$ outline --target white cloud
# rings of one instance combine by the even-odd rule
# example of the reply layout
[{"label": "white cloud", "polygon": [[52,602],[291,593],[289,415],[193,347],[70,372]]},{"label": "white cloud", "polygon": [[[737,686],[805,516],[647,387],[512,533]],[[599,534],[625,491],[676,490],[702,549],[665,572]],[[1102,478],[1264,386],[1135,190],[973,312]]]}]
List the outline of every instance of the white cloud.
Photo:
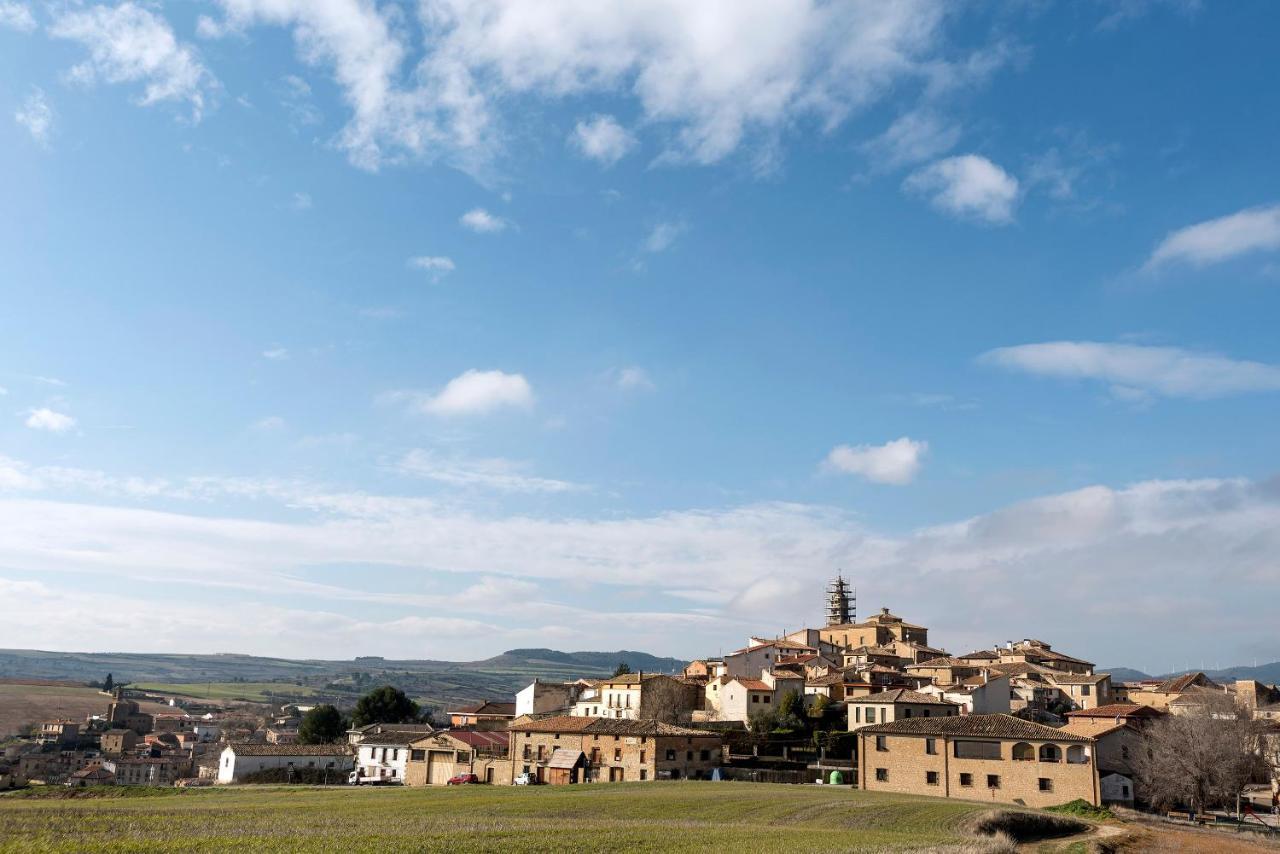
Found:
[{"label": "white cloud", "polygon": [[[353,646],[376,655],[427,639],[439,619],[501,625],[510,635],[467,637],[465,651],[475,657],[508,648],[511,638],[556,637],[572,648],[642,648],[689,657],[711,654],[745,634],[820,621],[825,582],[838,567],[852,568],[864,607],[885,606],[931,628],[931,641],[947,648],[970,648],[1034,634],[1071,653],[1102,662],[1171,669],[1163,656],[1219,653],[1225,663],[1246,648],[1280,658],[1269,609],[1280,593],[1280,480],[1151,481],[1120,488],[1097,485],[1010,505],[980,516],[894,535],[877,534],[849,513],[822,507],[773,503],[603,519],[486,515],[420,499],[329,492],[304,484],[208,478],[179,481],[159,491],[141,482],[129,499],[161,503],[166,509],[15,497],[0,499],[0,585],[45,585],[47,601],[13,614],[33,647],[68,643],[48,627],[48,607],[79,608],[75,584],[48,583],[62,573],[97,574],[130,585],[132,607],[156,617],[156,648],[348,657]],[[220,586],[238,619],[187,636],[166,622],[171,611],[158,600],[174,582]],[[172,502],[218,497],[254,507],[267,500],[291,509],[286,518],[262,522],[233,512],[181,512]],[[329,583],[332,565],[372,566],[398,583],[391,594]],[[133,617],[110,621],[116,610],[94,592],[85,601],[109,616],[98,622],[102,646],[140,644]],[[408,592],[436,582],[432,572],[484,579],[525,596],[484,596],[484,581],[453,596]],[[652,615],[610,613],[599,602],[666,593],[685,602]],[[569,583],[591,590],[588,608],[526,600],[540,588]],[[0,485],[13,491],[43,472],[0,459]],[[78,474],[86,489],[112,491],[132,479]],[[359,602],[375,602],[389,614],[376,623],[350,615]],[[289,596],[289,613],[261,611],[268,596]],[[1027,602],[1053,602],[1029,616]],[[316,608],[317,597],[335,604]]]},{"label": "white cloud", "polygon": [[442,277],[455,270],[455,264],[450,258],[443,256],[417,256],[409,259],[408,266],[413,269],[427,272],[431,281],[439,281]]},{"label": "white cloud", "polygon": [[534,398],[531,386],[522,374],[507,374],[499,370],[483,371],[471,369],[451,380],[438,394],[421,399],[418,403],[420,409],[428,414],[446,416],[482,414],[506,407],[525,408],[532,406]]},{"label": "white cloud", "polygon": [[313,206],[313,199],[309,193],[301,192],[296,192],[292,194],[289,205],[290,209],[300,212],[310,210]]},{"label": "white cloud", "polygon": [[699,3],[661,0],[422,0],[416,5],[426,51],[415,67],[408,64],[411,32],[392,3],[380,9],[371,0],[218,0],[223,20],[202,19],[199,32],[211,37],[257,25],[289,27],[304,63],[330,69],[353,114],[336,142],[359,167],[374,169],[407,156],[447,157],[467,168],[478,168],[503,147],[507,135],[503,111],[523,95],[545,102],[594,94],[635,99],[643,125],[662,128],[668,141],[665,160],[712,164],[728,156],[750,137],[766,150],[777,146],[780,135],[807,124],[826,131],[892,92],[907,87],[948,92],[979,79],[993,61],[981,55],[944,59],[943,26],[947,5],[939,0],[827,3],[816,0],[711,0]]},{"label": "white cloud", "polygon": [[613,165],[630,151],[637,144],[634,136],[617,122],[613,116],[597,114],[588,121],[578,121],[569,139],[570,143],[585,156],[608,166]]},{"label": "white cloud", "polygon": [[36,29],[37,23],[28,5],[14,0],[0,0],[0,27],[12,29],[19,32],[28,33]]},{"label": "white cloud", "polygon": [[14,114],[15,121],[27,130],[35,141],[41,145],[48,146],[53,129],[54,113],[42,89],[33,87],[20,108]]},{"label": "white cloud", "polygon": [[879,136],[865,144],[863,148],[875,162],[877,168],[890,170],[932,159],[946,153],[956,145],[962,133],[958,125],[947,121],[932,109],[922,108],[909,111],[900,116]]},{"label": "white cloud", "polygon": [[655,389],[655,384],[644,369],[636,366],[631,366],[617,370],[615,382],[617,387],[622,390],[634,390],[651,391]]},{"label": "white cloud", "polygon": [[1037,375],[1068,379],[1091,379],[1108,383],[1117,397],[1132,400],[1151,394],[1167,397],[1212,398],[1244,393],[1280,390],[1280,366],[1250,361],[1236,360],[1210,353],[1200,353],[1179,348],[1079,341],[1057,341],[995,349],[978,357],[981,362]]},{"label": "white cloud", "polygon": [[460,224],[472,231],[479,233],[496,233],[505,230],[509,224],[506,220],[490,213],[482,208],[475,208],[462,215],[459,220]]},{"label": "white cloud", "polygon": [[287,348],[278,344],[276,344],[261,352],[262,357],[274,361],[280,361],[289,359],[290,353]]},{"label": "white cloud", "polygon": [[501,458],[444,457],[430,450],[413,449],[398,462],[397,469],[402,473],[460,487],[476,487],[514,493],[556,493],[582,490],[581,486],[565,481],[532,476],[526,472],[528,465]]},{"label": "white cloud", "polygon": [[1170,233],[1159,243],[1146,263],[1144,269],[1152,270],[1179,263],[1200,267],[1232,259],[1243,255],[1280,249],[1280,204],[1246,209],[1230,215],[1189,226]]},{"label": "white cloud", "polygon": [[896,485],[906,485],[913,481],[921,468],[923,459],[928,450],[928,442],[902,437],[879,446],[865,445],[850,446],[842,445],[833,448],[825,460],[825,467],[838,472],[857,475],[876,483]]},{"label": "white cloud", "polygon": [[975,219],[994,224],[1004,224],[1012,221],[1014,208],[1018,199],[1019,185],[1017,179],[989,160],[978,155],[968,154],[943,159],[920,169],[908,176],[903,185],[904,190],[929,197],[932,205],[941,211],[963,218]]},{"label": "white cloud", "polygon": [[681,221],[666,221],[655,224],[642,244],[644,251],[653,254],[661,253],[671,248],[679,237],[687,230],[687,226]]},{"label": "white cloud", "polygon": [[144,91],[140,104],[150,105],[164,101],[181,101],[189,104],[193,120],[199,121],[206,107],[209,93],[217,87],[216,81],[201,62],[195,49],[177,39],[168,23],[159,15],[133,2],[123,2],[116,6],[60,7],[49,29],[54,37],[80,42],[89,50],[90,58],[69,70],[73,80],[90,85],[100,78],[110,83],[143,82]]},{"label": "white cloud", "polygon": [[28,412],[25,422],[26,426],[32,429],[61,433],[68,431],[76,425],[76,420],[71,416],[46,408],[36,408]]}]

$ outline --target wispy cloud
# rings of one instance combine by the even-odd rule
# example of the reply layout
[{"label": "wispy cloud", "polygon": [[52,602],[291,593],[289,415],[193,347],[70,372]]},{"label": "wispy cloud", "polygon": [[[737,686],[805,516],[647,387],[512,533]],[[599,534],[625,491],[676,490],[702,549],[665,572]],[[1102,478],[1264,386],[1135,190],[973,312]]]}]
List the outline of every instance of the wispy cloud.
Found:
[{"label": "wispy cloud", "polygon": [[260,354],[263,358],[274,361],[282,361],[290,358],[290,351],[284,346],[278,344],[274,344]]},{"label": "wispy cloud", "polygon": [[451,258],[444,256],[416,256],[408,259],[408,266],[413,269],[425,272],[432,281],[438,281],[456,269],[455,264]]},{"label": "wispy cloud", "polygon": [[645,252],[652,254],[665,252],[673,246],[679,237],[688,230],[687,224],[682,221],[676,220],[660,222],[654,225],[643,242],[642,247]]},{"label": "wispy cloud", "polygon": [[996,225],[1011,223],[1019,192],[1019,183],[1017,179],[986,158],[978,155],[968,154],[948,158],[933,163],[909,175],[903,184],[903,189],[911,193],[926,196],[936,209],[963,219],[971,219]]},{"label": "wispy cloud", "polygon": [[1078,341],[1057,341],[999,348],[979,356],[979,362],[1035,375],[1066,379],[1085,379],[1107,383],[1116,395],[1129,401],[1149,395],[1206,399],[1245,393],[1280,390],[1280,366],[1169,347]]},{"label": "wispy cloud", "polygon": [[565,481],[539,477],[529,474],[527,464],[500,458],[474,458],[462,456],[446,457],[432,450],[412,449],[397,464],[397,469],[404,474],[428,479],[458,487],[473,487],[513,493],[556,493],[583,490],[582,486]]},{"label": "wispy cloud", "polygon": [[47,99],[43,90],[33,86],[22,105],[14,114],[15,121],[27,130],[34,141],[45,147],[49,146],[54,124],[54,112]]},{"label": "wispy cloud", "polygon": [[840,445],[832,449],[823,464],[830,470],[859,476],[871,482],[893,485],[905,485],[911,483],[919,472],[928,449],[928,442],[902,437],[880,445]]},{"label": "wispy cloud", "polygon": [[618,389],[629,391],[651,391],[657,388],[649,375],[644,369],[637,366],[629,366],[617,370],[614,375],[614,382]]},{"label": "wispy cloud", "polygon": [[198,122],[207,107],[210,93],[217,88],[217,81],[201,62],[194,47],[178,40],[165,18],[143,6],[127,0],[115,6],[58,6],[49,31],[53,37],[79,42],[89,50],[89,59],[74,66],[68,74],[72,80],[88,85],[100,79],[110,83],[140,82],[145,85],[140,104],[150,105],[166,101],[186,102],[190,107],[192,119]]},{"label": "wispy cloud", "polygon": [[24,33],[32,32],[37,28],[37,23],[28,4],[14,0],[0,0],[0,27],[11,29]]},{"label": "wispy cloud", "polygon": [[1229,260],[1249,254],[1280,250],[1280,204],[1246,209],[1233,214],[1188,226],[1170,233],[1156,247],[1144,266],[1144,270],[1153,271],[1178,264],[1200,267]]}]

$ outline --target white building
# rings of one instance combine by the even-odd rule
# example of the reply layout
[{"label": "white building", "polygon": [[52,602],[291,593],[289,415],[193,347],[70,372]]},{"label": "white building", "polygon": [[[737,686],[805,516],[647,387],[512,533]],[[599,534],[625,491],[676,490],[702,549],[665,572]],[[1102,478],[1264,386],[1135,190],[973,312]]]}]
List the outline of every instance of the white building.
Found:
[{"label": "white building", "polygon": [[409,743],[422,739],[429,734],[415,731],[386,731],[381,733],[366,735],[356,747],[356,766],[352,781],[358,784],[374,782],[403,783],[406,767],[410,754]]},{"label": "white building", "polygon": [[958,685],[950,686],[926,685],[919,689],[921,693],[929,694],[960,706],[962,715],[1011,714],[1011,688],[1009,676],[988,677],[975,677]]},{"label": "white building", "polygon": [[243,782],[245,777],[259,771],[281,768],[308,769],[328,769],[334,773],[336,782],[341,782],[353,767],[352,757],[346,745],[278,745],[254,743],[228,745],[222,752],[218,768],[217,784],[229,784]]},{"label": "white building", "polygon": [[531,684],[516,694],[515,714],[517,718],[528,715],[551,715],[564,714],[573,707],[584,687],[578,683],[546,682],[535,679]]}]

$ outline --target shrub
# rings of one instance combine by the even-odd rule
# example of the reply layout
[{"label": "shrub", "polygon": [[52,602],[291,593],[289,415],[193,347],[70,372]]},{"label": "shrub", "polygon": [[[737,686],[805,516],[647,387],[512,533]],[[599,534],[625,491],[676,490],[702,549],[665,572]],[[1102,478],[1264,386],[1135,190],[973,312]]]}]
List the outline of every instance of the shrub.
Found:
[{"label": "shrub", "polygon": [[1115,815],[1111,810],[1101,807],[1096,807],[1081,798],[1063,804],[1047,808],[1047,811],[1066,815],[1070,815],[1090,820],[1099,821],[1114,819]]}]

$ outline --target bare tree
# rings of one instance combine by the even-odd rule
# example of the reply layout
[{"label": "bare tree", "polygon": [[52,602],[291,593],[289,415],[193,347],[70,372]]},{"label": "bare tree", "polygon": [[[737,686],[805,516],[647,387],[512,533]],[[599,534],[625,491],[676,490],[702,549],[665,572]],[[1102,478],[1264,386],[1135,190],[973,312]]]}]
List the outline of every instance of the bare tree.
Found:
[{"label": "bare tree", "polygon": [[1196,698],[1198,702],[1152,723],[1145,729],[1142,745],[1133,763],[1141,796],[1155,808],[1188,807],[1198,813],[1212,806],[1234,803],[1244,786],[1263,771],[1260,727],[1246,712],[1237,708],[1232,698],[1225,694],[1218,696],[1206,692]]}]

